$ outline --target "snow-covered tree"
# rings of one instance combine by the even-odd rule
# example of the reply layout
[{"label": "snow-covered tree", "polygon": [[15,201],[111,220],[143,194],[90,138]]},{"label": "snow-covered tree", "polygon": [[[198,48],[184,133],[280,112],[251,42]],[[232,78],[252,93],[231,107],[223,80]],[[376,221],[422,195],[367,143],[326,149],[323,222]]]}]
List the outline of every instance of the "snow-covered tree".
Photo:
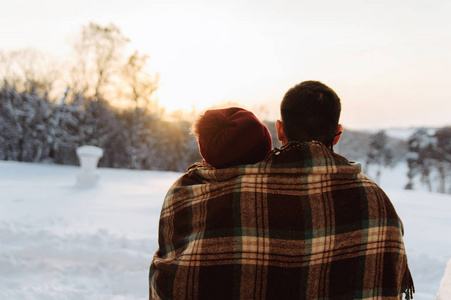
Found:
[{"label": "snow-covered tree", "polygon": [[165,122],[163,126],[165,130],[163,134],[164,135],[163,142],[164,140],[163,150],[160,154],[163,161],[168,170],[175,171],[185,171],[187,167],[195,162],[200,161],[201,157],[198,150],[197,141],[190,131],[190,123],[183,121],[179,121],[177,122]]},{"label": "snow-covered tree", "polygon": [[393,166],[394,161],[393,160],[393,152],[391,148],[388,143],[388,138],[384,129],[375,134],[371,137],[371,141],[369,147],[369,151],[367,154],[367,169],[371,165],[377,165],[376,178],[376,182],[380,182],[380,179],[382,167],[389,167]]},{"label": "snow-covered tree", "polygon": [[127,141],[126,146],[124,150],[128,158],[128,167],[134,169],[157,169],[156,165],[158,162],[155,155],[161,142],[159,132],[161,129],[159,117],[156,115],[150,114],[138,108],[139,109],[131,109],[124,111],[122,115],[123,125],[126,133],[125,137]]},{"label": "snow-covered tree", "polygon": [[445,127],[437,130],[435,136],[437,141],[437,145],[435,155],[435,159],[436,163],[435,166],[438,172],[439,182],[439,186],[438,191],[442,193],[451,193],[451,127]]},{"label": "snow-covered tree", "polygon": [[11,87],[5,83],[0,91],[0,159],[5,160],[19,160],[21,155],[19,147],[19,139],[21,135],[21,126],[19,122],[19,116],[16,110],[16,103],[20,101],[20,95]]},{"label": "snow-covered tree", "polygon": [[[418,128],[410,137],[408,141],[408,151],[407,157],[408,171],[407,175],[408,179],[408,182],[405,188],[408,189],[414,189],[414,179],[419,173],[422,178],[422,181],[427,184],[429,181],[429,176],[430,170],[428,166],[427,161],[428,157],[431,157],[432,151],[432,146],[435,142],[432,136],[427,128]],[[431,189],[430,183],[428,188]]]},{"label": "snow-covered tree", "polygon": [[449,147],[448,149],[450,141],[448,129],[445,128],[437,131],[424,128],[420,128],[416,131],[415,131],[409,139],[409,151],[407,159],[409,170],[407,175],[409,180],[406,186],[406,189],[414,189],[414,179],[418,174],[422,183],[426,185],[429,191],[433,191],[435,179],[432,177],[438,174],[440,183],[439,192],[445,192],[445,186],[446,178],[449,171],[449,165],[447,160],[449,159]]},{"label": "snow-covered tree", "polygon": [[51,104],[46,99],[25,93],[18,94],[15,89],[5,84],[0,93],[0,134],[2,141],[2,153],[1,155],[3,159],[31,162],[37,162],[42,160],[47,157],[51,149],[51,136],[48,135],[49,127],[51,126],[49,121],[51,116]]},{"label": "snow-covered tree", "polygon": [[[86,99],[78,95],[74,102],[68,103],[61,101],[60,105],[56,106],[53,110],[52,118],[51,122],[52,126],[49,134],[53,136],[52,145],[52,150],[50,158],[57,163],[63,164],[76,165],[79,163],[75,152],[78,147],[84,145],[90,145],[99,147],[104,149],[104,154],[99,163],[100,166],[109,167],[115,167],[111,158],[111,151],[106,151],[113,143],[117,136],[120,136],[121,126],[120,120],[118,120],[117,113],[107,102],[101,100],[97,101]],[[118,164],[116,167],[122,167]]]}]

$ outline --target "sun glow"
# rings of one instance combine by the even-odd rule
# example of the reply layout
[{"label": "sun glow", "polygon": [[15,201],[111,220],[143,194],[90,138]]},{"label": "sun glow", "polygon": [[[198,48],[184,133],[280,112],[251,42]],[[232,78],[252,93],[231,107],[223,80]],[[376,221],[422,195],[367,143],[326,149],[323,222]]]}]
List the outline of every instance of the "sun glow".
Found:
[{"label": "sun glow", "polygon": [[132,0],[112,0],[106,7],[104,1],[84,0],[68,2],[53,0],[45,1],[45,5],[38,5],[32,0],[8,1],[0,2],[0,40],[3,48],[12,49],[28,46],[61,53],[68,43],[71,34],[91,21],[104,25],[114,23],[130,39],[132,48],[150,56],[150,74],[160,72],[160,85],[155,95],[160,106],[171,112],[180,110],[188,114],[194,109],[198,111],[227,102],[234,102],[245,108],[264,107],[273,119],[277,118],[278,105],[286,90],[303,80],[319,80],[335,89],[341,97],[343,105],[342,124],[351,124],[356,128],[399,126],[442,126],[449,123],[450,100],[448,88],[450,77],[451,61],[448,54],[451,43],[449,36],[451,6],[445,1],[413,1],[409,2],[385,0],[368,3],[352,1],[339,2],[330,0],[306,4],[301,1],[285,0],[278,1],[200,0],[196,1]]},{"label": "sun glow", "polygon": [[[232,100],[234,90],[232,81],[236,77],[235,68],[237,59],[231,45],[224,45],[224,35],[227,35],[219,21],[209,20],[208,27],[199,18],[190,17],[185,14],[175,14],[170,18],[174,21],[169,24],[166,20],[161,20],[165,25],[155,38],[163,42],[165,46],[157,48],[152,47],[152,42],[145,46],[152,55],[151,62],[160,74],[160,86],[157,92],[159,104],[169,111],[184,110],[182,111],[201,110],[226,101]],[[177,39],[167,38],[177,35]]]}]

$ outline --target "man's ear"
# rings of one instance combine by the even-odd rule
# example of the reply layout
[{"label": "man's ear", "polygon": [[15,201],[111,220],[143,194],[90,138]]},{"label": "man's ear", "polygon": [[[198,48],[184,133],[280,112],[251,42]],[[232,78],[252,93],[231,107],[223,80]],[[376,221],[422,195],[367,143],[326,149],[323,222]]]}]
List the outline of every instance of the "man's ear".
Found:
[{"label": "man's ear", "polygon": [[277,136],[279,141],[283,144],[287,143],[285,135],[283,128],[283,123],[279,120],[276,121]]},{"label": "man's ear", "polygon": [[336,134],[333,141],[333,145],[336,145],[339,141],[342,135],[343,131],[343,126],[340,124],[338,124],[338,126]]}]

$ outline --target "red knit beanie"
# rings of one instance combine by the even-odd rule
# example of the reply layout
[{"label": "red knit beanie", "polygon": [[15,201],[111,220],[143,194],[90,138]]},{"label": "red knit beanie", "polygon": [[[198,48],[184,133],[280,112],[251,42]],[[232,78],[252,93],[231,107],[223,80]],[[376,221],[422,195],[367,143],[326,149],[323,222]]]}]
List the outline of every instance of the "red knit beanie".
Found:
[{"label": "red knit beanie", "polygon": [[268,153],[272,148],[272,140],[268,128],[262,123],[258,119],[251,111],[235,107],[230,108],[209,110],[195,123],[194,130],[198,138],[199,147],[199,151],[206,162],[217,168],[223,168],[243,164],[252,164],[261,161]]}]

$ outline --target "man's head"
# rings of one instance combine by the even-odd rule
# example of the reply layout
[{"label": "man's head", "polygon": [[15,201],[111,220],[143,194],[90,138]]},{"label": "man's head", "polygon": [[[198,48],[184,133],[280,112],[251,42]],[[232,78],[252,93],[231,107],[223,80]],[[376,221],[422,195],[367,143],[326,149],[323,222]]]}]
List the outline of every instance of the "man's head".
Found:
[{"label": "man's head", "polygon": [[252,112],[236,107],[230,107],[232,108],[207,110],[194,124],[193,130],[198,140],[199,147],[199,151],[206,162],[217,168],[222,168],[244,164],[252,164],[263,160],[268,153],[272,148],[272,140],[268,129]]},{"label": "man's head", "polygon": [[343,127],[338,123],[341,110],[341,104],[338,95],[329,87],[318,81],[304,81],[288,90],[281,103],[281,121],[277,121],[276,125],[279,139],[284,143],[291,141],[309,142],[313,140],[321,142],[328,147],[337,144]]}]

